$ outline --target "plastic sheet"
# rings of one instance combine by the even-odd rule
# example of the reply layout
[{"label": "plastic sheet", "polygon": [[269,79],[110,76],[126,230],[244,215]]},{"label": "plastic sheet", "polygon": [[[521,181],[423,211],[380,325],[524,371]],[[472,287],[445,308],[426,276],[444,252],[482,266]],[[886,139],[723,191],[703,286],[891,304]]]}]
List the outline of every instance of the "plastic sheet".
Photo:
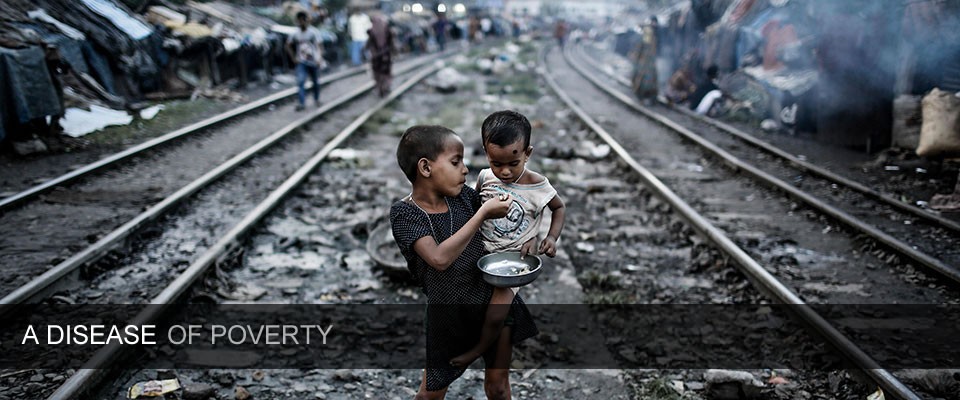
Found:
[{"label": "plastic sheet", "polygon": [[137,40],[142,39],[150,35],[153,31],[150,27],[120,9],[115,3],[105,0],[82,0],[85,5],[91,10],[104,17],[132,38]]},{"label": "plastic sheet", "polygon": [[121,125],[126,125],[133,121],[133,117],[124,111],[114,110],[96,105],[92,105],[89,111],[77,108],[68,108],[59,122],[66,135],[73,137],[79,137],[102,129],[108,126]]},{"label": "plastic sheet", "polygon": [[58,96],[46,66],[44,52],[38,47],[29,47],[19,50],[0,48],[0,54],[5,72],[7,89],[0,94],[5,104],[12,104],[12,110],[19,123],[25,123],[34,119],[52,115],[59,115],[62,111]]},{"label": "plastic sheet", "polygon": [[36,9],[38,10],[31,11],[27,13],[30,18],[48,23],[58,28],[63,34],[72,39],[81,41],[86,39],[85,35],[81,32],[73,27],[66,24],[52,17],[43,9]]}]

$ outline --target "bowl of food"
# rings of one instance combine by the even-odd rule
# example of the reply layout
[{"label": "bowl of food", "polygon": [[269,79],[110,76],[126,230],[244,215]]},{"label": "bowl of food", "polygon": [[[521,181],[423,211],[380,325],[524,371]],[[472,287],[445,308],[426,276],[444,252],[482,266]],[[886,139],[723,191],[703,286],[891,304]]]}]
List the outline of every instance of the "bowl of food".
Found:
[{"label": "bowl of food", "polygon": [[533,281],[539,276],[542,271],[542,261],[538,256],[526,254],[522,259],[519,252],[504,252],[489,254],[478,259],[478,267],[483,275],[483,279],[490,284],[497,287],[518,287],[526,285]]}]

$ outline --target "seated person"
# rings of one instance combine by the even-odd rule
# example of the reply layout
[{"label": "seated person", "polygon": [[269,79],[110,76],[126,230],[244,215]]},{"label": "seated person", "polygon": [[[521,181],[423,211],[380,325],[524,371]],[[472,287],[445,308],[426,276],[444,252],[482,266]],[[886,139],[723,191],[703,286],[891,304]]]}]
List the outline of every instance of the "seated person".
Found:
[{"label": "seated person", "polygon": [[[717,84],[718,68],[716,65],[710,65],[706,70],[706,81],[696,86],[696,90],[690,95],[689,100],[690,100],[689,105],[690,109],[696,110],[706,95],[712,91],[719,89]],[[709,110],[709,105],[705,107]]]}]

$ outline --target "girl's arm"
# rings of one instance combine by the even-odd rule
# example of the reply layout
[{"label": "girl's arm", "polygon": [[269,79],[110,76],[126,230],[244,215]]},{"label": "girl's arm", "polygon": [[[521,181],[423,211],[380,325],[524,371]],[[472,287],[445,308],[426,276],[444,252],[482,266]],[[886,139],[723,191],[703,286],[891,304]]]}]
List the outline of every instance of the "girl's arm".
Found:
[{"label": "girl's arm", "polygon": [[413,249],[427,264],[439,271],[443,271],[450,267],[461,254],[478,230],[485,219],[492,218],[499,218],[505,216],[513,199],[508,196],[506,200],[492,199],[482,204],[480,208],[468,222],[450,237],[438,244],[432,236],[422,237],[413,243]]}]

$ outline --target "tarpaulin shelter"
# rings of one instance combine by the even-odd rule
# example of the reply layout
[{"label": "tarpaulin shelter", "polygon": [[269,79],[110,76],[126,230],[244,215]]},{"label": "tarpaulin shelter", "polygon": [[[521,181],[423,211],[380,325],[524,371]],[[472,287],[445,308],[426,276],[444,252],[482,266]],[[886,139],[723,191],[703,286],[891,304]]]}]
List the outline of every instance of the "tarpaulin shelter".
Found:
[{"label": "tarpaulin shelter", "polygon": [[[154,90],[159,84],[159,64],[163,64],[164,56],[159,46],[162,40],[149,25],[130,13],[126,8],[112,0],[4,0],[5,6],[0,11],[1,17],[17,28],[15,32],[3,32],[3,36],[23,44],[53,43],[64,49],[62,55],[76,71],[89,71],[110,93],[135,97],[144,91]],[[28,12],[37,15],[38,11],[48,17],[30,18]],[[121,75],[120,84],[116,84],[114,75]],[[30,36],[40,36],[39,41]]]},{"label": "tarpaulin shelter", "polygon": [[63,112],[56,89],[46,66],[44,51],[37,46],[18,49],[0,48],[0,95],[3,99],[0,112],[0,138],[5,137],[7,133],[3,125],[12,126],[26,124],[32,120],[54,115],[58,115]]}]

